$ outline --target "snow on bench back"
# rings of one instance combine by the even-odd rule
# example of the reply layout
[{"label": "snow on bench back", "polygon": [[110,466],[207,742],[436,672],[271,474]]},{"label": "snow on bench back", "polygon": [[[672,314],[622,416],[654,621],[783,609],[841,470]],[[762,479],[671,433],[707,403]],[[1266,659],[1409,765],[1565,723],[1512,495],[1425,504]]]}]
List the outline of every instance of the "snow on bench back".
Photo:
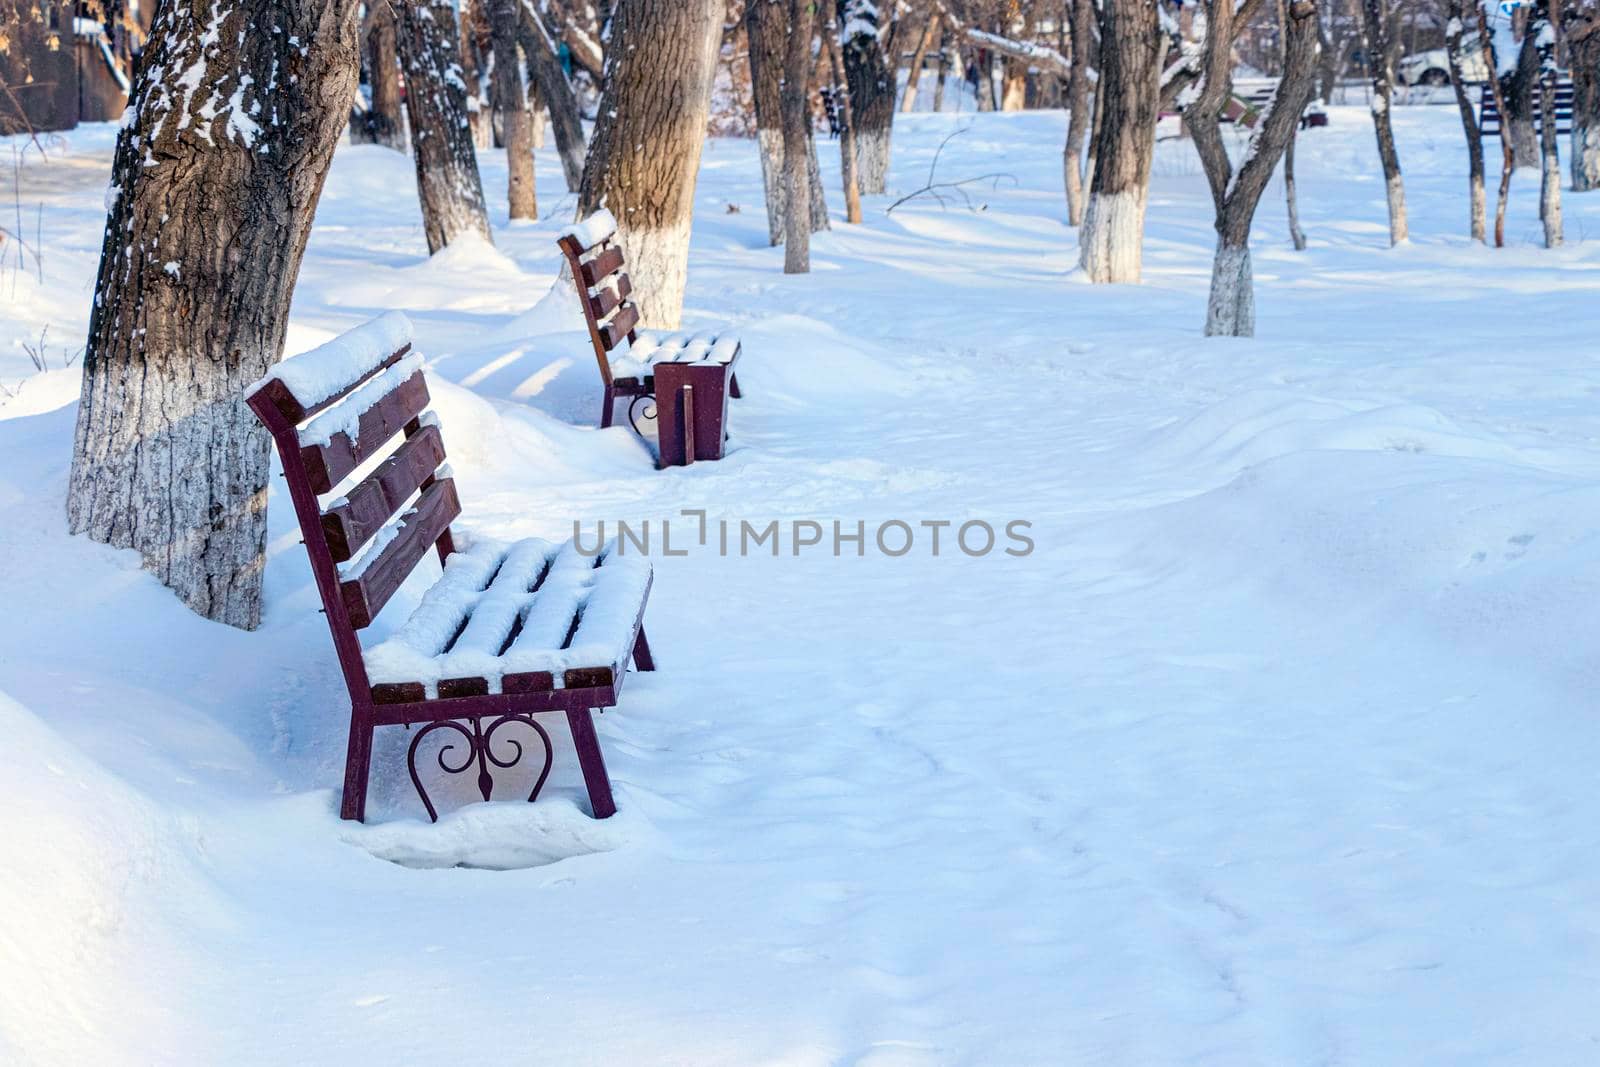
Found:
[{"label": "snow on bench back", "polygon": [[606,208],[601,208],[587,218],[571,224],[560,231],[557,238],[568,237],[574,238],[583,249],[588,250],[616,233],[618,226],[615,218]]},{"label": "snow on bench back", "polygon": [[282,361],[245,392],[252,395],[274,381],[280,382],[307,413],[345,392],[371,374],[413,341],[413,329],[409,319],[402,312],[390,312],[342,334],[314,349]]}]

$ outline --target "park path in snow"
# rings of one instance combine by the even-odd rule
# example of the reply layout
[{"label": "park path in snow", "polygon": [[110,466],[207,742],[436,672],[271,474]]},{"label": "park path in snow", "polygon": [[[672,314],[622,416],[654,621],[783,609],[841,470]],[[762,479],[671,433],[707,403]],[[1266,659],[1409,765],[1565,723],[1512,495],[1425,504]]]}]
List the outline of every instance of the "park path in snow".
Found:
[{"label": "park path in snow", "polygon": [[[1520,175],[1510,250],[1467,245],[1460,134],[1449,108],[1397,111],[1416,239],[1389,251],[1369,121],[1355,108],[1301,139],[1299,170],[1309,251],[1288,251],[1274,185],[1256,227],[1258,339],[1201,339],[1211,239],[1205,184],[1187,144],[1162,144],[1152,193],[1144,286],[1090,287],[1074,277],[1075,238],[1060,220],[1060,114],[897,117],[894,187],[910,192],[948,132],[940,174],[1015,173],[971,211],[919,201],[816,238],[811,276],[786,278],[765,234],[753,143],[710,141],[699,189],[687,325],[734,324],[746,339],[730,457],[663,473],[626,429],[594,430],[599,391],[575,307],[554,296],[559,174],[540,160],[547,218],[423,260],[408,160],[376,148],[344,149],[335,164],[296,298],[290,348],[303,348],[393,307],[415,319],[471,529],[492,536],[571,536],[573,524],[691,522],[821,523],[828,541],[799,553],[660,557],[647,622],[661,671],[634,677],[599,727],[623,811],[607,825],[583,817],[576,769],[564,752],[540,805],[467,806],[430,829],[404,776],[404,732],[380,741],[371,827],[335,819],[344,741],[342,688],[286,501],[274,494],[264,629],[243,635],[192,618],[129,557],[64,535],[62,509],[76,379],[57,371],[0,410],[0,554],[12,610],[0,618],[1,774],[15,785],[0,830],[23,860],[0,871],[0,982],[0,1052],[45,1062],[436,1060],[462,1052],[568,1062],[853,1064],[1586,1062],[1596,1038],[1590,1001],[1600,970],[1594,692],[1600,511],[1592,338],[1600,203],[1569,197],[1567,249],[1536,249],[1533,181]],[[1033,553],[972,558],[922,537],[904,557],[832,555],[831,523],[1028,521]],[[37,193],[63,254],[45,261],[52,292],[92,281],[99,189],[67,183]],[[8,330],[32,329],[67,305],[14,300]],[[509,863],[517,870],[416,869],[375,858]],[[373,640],[401,621],[413,585],[390,607]],[[485,187],[503,187],[503,161],[485,157]]]}]

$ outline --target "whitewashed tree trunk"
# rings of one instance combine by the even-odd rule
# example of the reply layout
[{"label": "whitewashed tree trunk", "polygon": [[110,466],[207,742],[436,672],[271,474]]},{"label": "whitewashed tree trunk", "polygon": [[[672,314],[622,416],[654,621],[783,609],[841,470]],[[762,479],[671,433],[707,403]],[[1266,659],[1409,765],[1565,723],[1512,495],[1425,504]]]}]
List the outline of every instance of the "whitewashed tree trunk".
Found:
[{"label": "whitewashed tree trunk", "polygon": [[518,29],[521,18],[521,0],[490,0],[488,12],[491,23],[492,46],[494,59],[491,88],[495,109],[501,118],[502,135],[507,155],[509,218],[536,220],[538,216],[535,176],[532,120],[518,54]]},{"label": "whitewashed tree trunk", "polygon": [[607,75],[579,194],[579,216],[585,216],[604,205],[615,215],[642,319],[647,326],[676,329],[681,320],[695,185],[706,131],[714,67],[721,38],[724,5],[718,0],[615,0],[607,49]]},{"label": "whitewashed tree trunk", "polygon": [[1541,83],[1541,189],[1540,210],[1546,248],[1553,248],[1564,244],[1561,193],[1562,177],[1559,157],[1554,98],[1556,77],[1553,70],[1546,74]]},{"label": "whitewashed tree trunk", "polygon": [[862,194],[884,194],[889,165],[896,92],[894,71],[885,58],[878,8],[866,0],[839,0],[844,36],[841,47],[845,75],[848,86],[856,152],[856,169]]},{"label": "whitewashed tree trunk", "polygon": [[1593,0],[1571,0],[1566,9],[1568,19],[1566,37],[1574,96],[1573,102],[1570,151],[1571,187],[1576,193],[1600,188],[1600,4]]},{"label": "whitewashed tree trunk", "polygon": [[1390,60],[1387,0],[1360,0],[1367,56],[1372,57],[1371,68],[1372,96],[1371,108],[1380,161],[1385,179],[1391,246],[1405,242],[1409,238],[1403,179],[1393,134],[1391,114],[1394,78]]},{"label": "whitewashed tree trunk", "polygon": [[1446,49],[1450,75],[1466,142],[1469,166],[1469,222],[1472,239],[1481,242],[1487,242],[1487,211],[1485,187],[1485,164],[1480,128],[1476,118],[1476,111],[1464,74],[1464,42],[1467,13],[1464,0],[1447,0],[1447,17]]},{"label": "whitewashed tree trunk", "polygon": [[1204,332],[1208,336],[1253,336],[1255,316],[1250,248],[1231,245],[1220,236],[1214,258]]},{"label": "whitewashed tree trunk", "polygon": [[110,207],[91,315],[67,504],[69,529],[110,545],[138,550],[146,566],[198,613],[247,630],[259,625],[270,440],[240,397],[281,355],[293,289],[321,190],[359,79],[358,8],[354,0],[160,0],[114,157]]},{"label": "whitewashed tree trunk", "polygon": [[1096,158],[1088,203],[1080,233],[1080,264],[1090,281],[1098,283],[1137,283],[1141,277],[1143,224],[1153,155],[1159,91],[1158,70],[1162,46],[1155,0],[1104,0],[1101,10],[1100,80],[1096,94],[1100,111]]},{"label": "whitewashed tree trunk", "polygon": [[[782,123],[787,15],[786,0],[749,0],[744,11],[758,147],[762,168],[770,241],[775,246],[783,243],[787,225],[787,186],[785,176],[785,137]],[[815,143],[808,120],[804,122],[810,204],[810,220],[812,232],[829,229],[826,203],[815,152]],[[801,88],[801,104],[808,104],[808,84]]]},{"label": "whitewashed tree trunk", "polygon": [[473,232],[492,240],[470,125],[455,11],[449,0],[419,0],[400,7],[400,55],[406,79],[406,103],[411,129],[414,160],[425,232],[431,256],[465,232]]},{"label": "whitewashed tree trunk", "polygon": [[1084,186],[1086,165],[1084,147],[1093,119],[1088,77],[1094,27],[1094,13],[1093,0],[1071,0],[1071,65],[1068,79],[1067,96],[1069,122],[1063,157],[1063,164],[1069,224],[1076,227],[1082,224],[1084,213]]},{"label": "whitewashed tree trunk", "polygon": [[810,236],[813,228],[811,208],[812,201],[809,84],[814,5],[812,0],[784,0],[786,31],[781,84],[779,89],[784,157],[785,199],[785,274],[809,273]]}]

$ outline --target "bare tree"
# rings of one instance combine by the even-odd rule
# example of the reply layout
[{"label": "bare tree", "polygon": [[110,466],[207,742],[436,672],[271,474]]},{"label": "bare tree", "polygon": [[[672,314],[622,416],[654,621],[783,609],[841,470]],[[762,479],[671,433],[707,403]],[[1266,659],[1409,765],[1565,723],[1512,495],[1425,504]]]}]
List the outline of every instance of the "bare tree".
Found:
[{"label": "bare tree", "polygon": [[1403,180],[1393,134],[1391,113],[1394,77],[1390,43],[1388,6],[1386,0],[1359,0],[1362,15],[1367,56],[1372,87],[1371,109],[1380,160],[1385,180],[1391,245],[1397,245],[1409,239]]},{"label": "bare tree", "polygon": [[847,223],[858,224],[862,223],[861,190],[857,166],[858,154],[855,142],[855,131],[848,82],[841,65],[838,29],[835,20],[830,16],[825,26],[822,36],[835,92],[840,94],[838,106],[840,122],[841,176],[845,195]]},{"label": "bare tree", "polygon": [[489,11],[493,56],[491,90],[495,111],[500,115],[502,136],[507,154],[509,215],[511,219],[538,219],[532,123],[519,55],[518,34],[521,18],[521,0],[490,0]]},{"label": "bare tree", "polygon": [[1504,233],[1505,217],[1512,177],[1515,166],[1515,153],[1511,138],[1507,107],[1503,89],[1504,79],[1501,74],[1508,67],[1501,48],[1508,47],[1509,42],[1500,42],[1490,31],[1486,6],[1488,0],[1473,0],[1475,5],[1480,38],[1485,60],[1491,75],[1487,82],[1498,113],[1501,117],[1500,128],[1503,162],[1498,191],[1494,229],[1494,246],[1504,247]]},{"label": "bare tree", "polygon": [[1254,300],[1249,235],[1256,207],[1314,92],[1318,43],[1317,11],[1313,0],[1295,0],[1288,9],[1284,51],[1284,69],[1272,101],[1254,130],[1236,173],[1221,134],[1221,117],[1232,96],[1233,0],[1206,0],[1206,31],[1203,85],[1198,99],[1184,112],[1184,121],[1192,135],[1213,195],[1218,237],[1204,332],[1208,335],[1251,336],[1254,331]]},{"label": "bare tree", "polygon": [[259,625],[269,439],[239,398],[281,355],[291,298],[318,199],[356,89],[359,66],[356,0],[160,0],[114,157],[111,201],[90,323],[67,506],[70,529],[109,544],[139,550],[147,567],[199,614],[246,629]]},{"label": "bare tree", "polygon": [[[784,0],[786,40],[783,56],[783,77],[779,95],[782,120],[783,162],[786,208],[785,273],[808,273],[812,212],[799,210],[796,205],[810,206],[812,201],[812,174],[808,165],[813,158],[810,133],[809,83],[814,6],[813,0]],[[762,0],[749,0],[753,7]]]},{"label": "bare tree", "polygon": [[449,0],[415,0],[400,7],[399,50],[406,81],[406,105],[412,134],[413,154],[424,226],[430,254],[440,251],[464,232],[474,232],[492,241],[468,115],[466,84],[463,75],[455,9]]},{"label": "bare tree", "polygon": [[1546,248],[1558,247],[1564,242],[1561,197],[1561,172],[1559,159],[1555,94],[1558,72],[1555,57],[1554,20],[1551,15],[1550,0],[1538,0],[1528,11],[1526,39],[1533,42],[1539,65],[1541,193],[1540,198],[1540,212]]},{"label": "bare tree", "polygon": [[1083,148],[1093,119],[1089,96],[1089,71],[1092,58],[1094,27],[1094,0],[1069,0],[1071,19],[1071,52],[1067,94],[1069,121],[1063,160],[1069,224],[1075,227],[1081,225],[1085,208],[1083,190],[1087,164]]},{"label": "bare tree", "polygon": [[[1283,157],[1283,175],[1287,223],[1293,247],[1297,252],[1307,249],[1307,239],[1299,221],[1295,169],[1295,152],[1299,123],[1297,115],[1297,123],[1291,128]],[[1280,73],[1288,71],[1290,58],[1288,44],[1294,24],[1284,0],[1277,0],[1279,51],[1278,56]],[[1314,30],[1317,36],[1316,62],[1320,73],[1320,52],[1322,36],[1322,18],[1316,17]]]},{"label": "bare tree", "polygon": [[1164,42],[1160,34],[1156,0],[1102,0],[1100,15],[1100,76],[1096,94],[1101,117],[1090,194],[1079,238],[1081,267],[1093,283],[1137,283],[1141,276],[1143,224],[1153,155],[1159,95],[1158,70]]},{"label": "bare tree", "polygon": [[906,85],[901,101],[900,110],[904,113],[915,112],[920,80],[926,60],[927,50],[941,39],[941,22],[940,13],[936,10],[930,13],[913,55],[908,73]]},{"label": "bare tree", "polygon": [[858,176],[862,193],[870,195],[885,193],[890,156],[890,147],[896,90],[894,70],[887,61],[886,37],[891,36],[880,23],[879,9],[869,0],[838,0],[839,16],[842,21],[840,41],[845,78],[848,88]]},{"label": "bare tree", "polygon": [[[793,82],[785,68],[789,41],[787,0],[747,0],[744,21],[748,45],[752,95],[766,199],[770,241],[774,246],[783,242],[787,226],[786,137],[783,121],[786,94],[793,85],[801,107],[809,112],[809,64],[804,78]],[[804,122],[810,205],[810,225],[812,232],[827,229],[829,222],[809,121]]]},{"label": "bare tree", "polygon": [[677,328],[682,312],[695,184],[706,131],[712,82],[722,29],[722,0],[616,0],[610,27],[608,72],[580,188],[579,213],[581,217],[605,206],[617,217],[634,284],[634,296],[647,326]]},{"label": "bare tree", "polygon": [[1570,162],[1573,191],[1581,192],[1600,188],[1600,3],[1595,0],[1568,0],[1563,15],[1574,98],[1572,112]]},{"label": "bare tree", "polygon": [[[1540,165],[1538,134],[1533,117],[1533,107],[1539,79],[1539,60],[1537,44],[1532,35],[1526,33],[1526,8],[1517,8],[1509,28],[1496,36],[1494,47],[1505,67],[1498,72],[1499,89],[1505,106],[1501,112],[1502,126],[1508,131],[1517,167],[1535,167]],[[1519,38],[1514,31],[1515,26],[1523,29]]]},{"label": "bare tree", "polygon": [[1449,17],[1446,39],[1446,49],[1450,75],[1467,145],[1469,166],[1470,226],[1472,238],[1480,242],[1487,241],[1485,171],[1481,131],[1466,80],[1463,74],[1466,0],[1447,0]]},{"label": "bare tree", "polygon": [[522,17],[519,29],[519,39],[531,78],[548,111],[569,192],[578,192],[587,148],[576,97],[557,54],[557,45],[542,17],[533,5],[533,0],[522,0]]}]

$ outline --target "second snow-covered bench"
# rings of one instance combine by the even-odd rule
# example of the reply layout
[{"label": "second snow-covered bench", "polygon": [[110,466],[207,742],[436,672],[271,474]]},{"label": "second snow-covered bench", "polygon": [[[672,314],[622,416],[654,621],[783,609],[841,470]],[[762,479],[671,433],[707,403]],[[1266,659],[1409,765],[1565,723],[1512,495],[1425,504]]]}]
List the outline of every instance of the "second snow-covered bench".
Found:
[{"label": "second snow-covered bench", "polygon": [[[273,435],[350,697],[352,712],[341,816],[363,819],[374,732],[378,726],[421,723],[407,754],[411,778],[431,818],[437,813],[418,772],[417,756],[424,737],[441,730],[458,736],[437,753],[438,767],[452,774],[476,769],[478,789],[487,801],[493,784],[490,768],[510,768],[523,754],[522,742],[495,734],[511,722],[535,731],[545,758],[529,799],[535,799],[551,770],[552,740],[534,715],[565,711],[595,818],[608,818],[616,809],[591,713],[615,705],[630,658],[638,670],[654,669],[642,623],[653,574],[647,561],[605,549],[588,556],[574,544],[531,539],[510,543],[473,540],[458,546],[450,525],[462,511],[418,355],[412,350],[410,322],[392,312],[305,354],[283,361],[249,391],[247,402]],[[437,553],[443,569],[406,622],[385,640],[364,648],[359,636],[429,553]]]},{"label": "second snow-covered bench", "polygon": [[[571,270],[603,382],[602,428],[612,425],[615,400],[630,397],[629,420],[638,431],[637,409],[657,397],[656,368],[665,362],[695,368],[695,376],[711,370],[725,383],[726,396],[741,397],[734,367],[743,349],[738,338],[728,332],[666,332],[638,329],[639,311],[629,298],[633,291],[620,246],[616,242],[617,222],[610,212],[603,209],[564,230],[557,240]],[[719,457],[722,427],[719,421],[717,444]],[[707,410],[704,398],[700,408]]]}]

